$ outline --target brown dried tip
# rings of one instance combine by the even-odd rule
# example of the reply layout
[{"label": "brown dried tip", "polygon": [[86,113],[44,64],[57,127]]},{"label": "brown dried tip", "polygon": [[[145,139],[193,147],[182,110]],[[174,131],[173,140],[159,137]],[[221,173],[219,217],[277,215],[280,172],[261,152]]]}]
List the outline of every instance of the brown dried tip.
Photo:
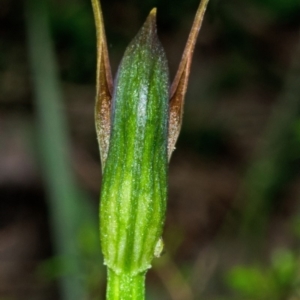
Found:
[{"label": "brown dried tip", "polygon": [[109,144],[111,121],[110,114],[111,116],[111,103],[113,86],[113,82],[111,73],[111,69],[109,61],[107,45],[104,26],[102,11],[100,3],[98,0],[92,0],[92,4],[94,15],[96,28],[97,44],[97,62],[96,85],[96,95],[95,116],[95,120],[97,137],[99,145],[102,165],[102,170],[104,169],[105,161],[106,161]]},{"label": "brown dried tip", "polygon": [[168,148],[168,155],[170,159],[172,153],[175,148],[175,144],[179,135],[181,127],[183,114],[184,98],[186,93],[190,71],[191,63],[194,49],[198,35],[199,31],[201,27],[205,11],[209,0],[202,0],[198,8],[190,33],[185,47],[179,67],[173,82],[171,86],[170,93],[170,104],[169,125]]},{"label": "brown dried tip", "polygon": [[157,10],[157,8],[155,7],[150,11],[149,16],[151,16],[155,18],[156,18]]}]

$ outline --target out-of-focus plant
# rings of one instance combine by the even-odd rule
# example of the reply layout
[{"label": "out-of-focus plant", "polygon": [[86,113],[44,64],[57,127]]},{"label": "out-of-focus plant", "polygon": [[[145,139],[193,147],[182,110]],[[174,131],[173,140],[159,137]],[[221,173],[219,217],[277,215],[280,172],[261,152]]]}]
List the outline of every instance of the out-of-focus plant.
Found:
[{"label": "out-of-focus plant", "polygon": [[265,136],[254,161],[248,169],[246,173],[242,189],[244,191],[239,195],[246,198],[245,207],[241,215],[240,234],[253,244],[251,239],[246,238],[251,234],[255,233],[257,239],[261,239],[265,234],[270,213],[271,204],[274,205],[275,199],[274,195],[279,192],[292,174],[295,169],[290,167],[299,159],[298,149],[297,126],[299,117],[298,114],[300,107],[299,95],[300,89],[300,41],[299,40],[294,51],[290,67],[285,80],[282,92],[279,97],[277,104],[274,107],[268,124],[266,129]]},{"label": "out-of-focus plant", "polygon": [[140,31],[128,47],[120,64],[115,82],[112,80],[102,14],[100,3],[96,0],[92,0],[97,32],[97,83],[95,117],[103,174],[100,214],[100,234],[103,254],[108,270],[107,299],[144,299],[145,291],[145,275],[154,257],[159,255],[163,247],[161,236],[165,215],[167,191],[167,166],[180,131],[185,93],[187,88],[193,51],[208,1],[201,0],[195,19],[179,68],[172,85],[169,88],[169,78],[167,62],[164,51],[156,35],[156,9],[152,10]]},{"label": "out-of-focus plant", "polygon": [[229,287],[235,291],[237,295],[237,299],[249,299],[253,300],[258,299],[273,299],[271,300],[289,299],[289,296],[293,295],[298,284],[296,276],[299,262],[296,255],[291,250],[279,250],[274,253],[272,257],[271,264],[269,267],[264,267],[259,265],[255,266],[235,266],[227,275],[226,280]]},{"label": "out-of-focus plant", "polygon": [[85,222],[90,222],[93,218],[89,211],[88,205],[83,199],[82,191],[78,187],[71,167],[68,128],[65,116],[60,108],[63,101],[62,91],[60,85],[53,43],[51,39],[50,26],[48,18],[48,9],[46,1],[39,1],[29,0],[25,2],[28,42],[28,50],[34,90],[37,128],[37,135],[41,159],[41,164],[47,193],[50,223],[56,257],[48,261],[39,268],[52,278],[59,278],[62,299],[82,299],[87,292],[83,283],[83,261],[78,245],[78,234]]}]

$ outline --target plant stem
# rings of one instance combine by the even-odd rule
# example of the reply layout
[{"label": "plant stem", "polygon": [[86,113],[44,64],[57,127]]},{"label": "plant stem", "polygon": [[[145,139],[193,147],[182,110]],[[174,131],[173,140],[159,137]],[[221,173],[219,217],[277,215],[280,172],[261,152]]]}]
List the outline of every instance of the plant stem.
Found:
[{"label": "plant stem", "polygon": [[115,272],[108,268],[108,276],[107,289],[106,300],[140,300],[145,299],[145,272],[143,272],[133,276],[130,274],[123,273],[121,274],[116,274]]},{"label": "plant stem", "polygon": [[66,118],[62,109],[63,97],[60,85],[53,43],[51,37],[48,15],[47,1],[41,0],[27,0],[25,3],[28,40],[28,50],[32,75],[35,100],[35,109],[37,120],[37,130],[41,155],[41,163],[46,189],[48,202],[50,226],[56,254],[62,259],[67,268],[71,268],[72,272],[66,276],[62,276],[59,280],[61,291],[61,300],[81,300],[86,293],[81,280],[83,270],[78,245],[78,235],[86,207],[80,196],[71,167],[69,138]]}]

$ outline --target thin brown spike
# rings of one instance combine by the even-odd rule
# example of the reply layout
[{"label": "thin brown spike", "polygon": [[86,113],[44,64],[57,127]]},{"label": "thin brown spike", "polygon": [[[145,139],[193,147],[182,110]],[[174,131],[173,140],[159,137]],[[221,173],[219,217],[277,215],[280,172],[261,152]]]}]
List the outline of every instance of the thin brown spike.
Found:
[{"label": "thin brown spike", "polygon": [[182,122],[184,99],[186,93],[190,71],[193,54],[195,46],[199,31],[201,27],[205,11],[209,0],[202,0],[199,6],[187,41],[177,73],[171,86],[170,93],[170,104],[169,127],[168,150],[169,160],[173,151],[178,137],[180,132]]},{"label": "thin brown spike", "polygon": [[104,26],[102,11],[101,6],[99,0],[92,0],[92,4],[94,15],[96,28],[97,44],[97,62],[96,85],[96,95],[95,116],[95,120],[98,143],[99,143],[100,153],[103,171],[106,159],[109,145],[110,130],[111,124],[111,101],[112,97],[113,83],[110,66],[107,45]]}]

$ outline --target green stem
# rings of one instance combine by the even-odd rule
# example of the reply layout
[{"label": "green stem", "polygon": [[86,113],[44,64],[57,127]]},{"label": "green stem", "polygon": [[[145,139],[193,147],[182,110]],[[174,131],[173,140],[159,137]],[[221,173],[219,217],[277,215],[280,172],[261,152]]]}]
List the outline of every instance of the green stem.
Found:
[{"label": "green stem", "polygon": [[78,246],[78,234],[84,221],[85,204],[80,197],[80,191],[77,186],[72,167],[67,121],[62,109],[63,103],[63,95],[60,83],[53,42],[51,38],[50,26],[48,14],[49,10],[46,0],[27,0],[25,3],[28,40],[28,50],[35,97],[35,111],[37,118],[37,130],[41,155],[41,168],[43,172],[48,202],[50,226],[54,244],[55,254],[63,259],[62,270],[65,271],[64,266],[72,268],[72,271],[59,278],[59,284],[61,288],[61,300],[82,300],[86,292],[82,284],[83,264]]},{"label": "green stem", "polygon": [[145,299],[145,272],[143,272],[133,276],[130,274],[116,274],[115,272],[108,268],[108,276],[107,289],[106,300],[141,300]]}]

